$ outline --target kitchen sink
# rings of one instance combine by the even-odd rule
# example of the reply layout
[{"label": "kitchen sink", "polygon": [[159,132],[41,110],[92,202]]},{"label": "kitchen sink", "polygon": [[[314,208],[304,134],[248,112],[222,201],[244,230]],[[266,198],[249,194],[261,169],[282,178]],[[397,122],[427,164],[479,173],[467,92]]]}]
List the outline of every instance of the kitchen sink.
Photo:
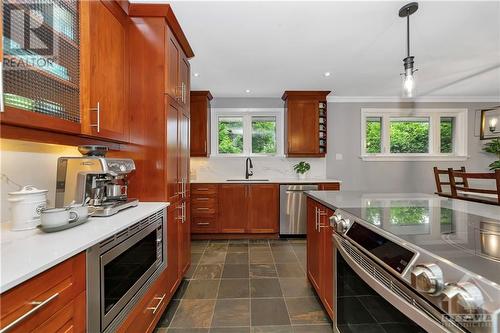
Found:
[{"label": "kitchen sink", "polygon": [[268,179],[228,179],[225,181],[232,182],[266,182],[270,180]]}]

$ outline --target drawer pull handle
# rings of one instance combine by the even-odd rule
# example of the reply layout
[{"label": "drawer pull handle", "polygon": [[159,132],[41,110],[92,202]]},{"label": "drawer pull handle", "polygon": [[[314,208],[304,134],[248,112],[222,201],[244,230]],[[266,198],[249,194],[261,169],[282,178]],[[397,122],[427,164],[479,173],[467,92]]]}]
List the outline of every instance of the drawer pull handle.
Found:
[{"label": "drawer pull handle", "polygon": [[2,329],[1,328],[0,333],[3,333],[8,331],[25,320],[29,317],[52,301],[59,296],[59,293],[56,293],[48,298],[44,301],[40,302],[41,301],[35,301],[27,303],[31,305],[36,305],[36,306],[26,313]]},{"label": "drawer pull handle", "polygon": [[196,190],[201,191],[207,191],[210,189],[206,188],[199,188]]},{"label": "drawer pull handle", "polygon": [[201,226],[205,225],[209,225],[211,223],[207,222],[198,222],[197,225]]},{"label": "drawer pull handle", "polygon": [[210,199],[208,198],[197,198],[194,200],[199,201],[207,201]]},{"label": "drawer pull handle", "polygon": [[167,294],[164,294],[160,297],[154,297],[153,300],[159,300],[158,304],[154,307],[148,307],[145,309],[149,310],[152,310],[152,313],[155,314],[156,312],[160,307],[166,295]]},{"label": "drawer pull handle", "polygon": [[196,208],[197,210],[202,211],[207,211],[210,209],[208,208]]}]

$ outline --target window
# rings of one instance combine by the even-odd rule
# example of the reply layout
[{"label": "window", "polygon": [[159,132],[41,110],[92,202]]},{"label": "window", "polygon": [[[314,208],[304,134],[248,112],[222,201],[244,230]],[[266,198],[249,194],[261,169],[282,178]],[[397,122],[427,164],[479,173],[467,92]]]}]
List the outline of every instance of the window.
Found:
[{"label": "window", "polygon": [[213,109],[212,118],[212,127],[211,132],[213,145],[212,150],[216,156],[275,156],[283,154],[281,142],[282,142],[282,109]]},{"label": "window", "polygon": [[364,160],[394,160],[398,161],[409,160],[465,160],[467,156],[467,109],[362,109],[361,156]]}]

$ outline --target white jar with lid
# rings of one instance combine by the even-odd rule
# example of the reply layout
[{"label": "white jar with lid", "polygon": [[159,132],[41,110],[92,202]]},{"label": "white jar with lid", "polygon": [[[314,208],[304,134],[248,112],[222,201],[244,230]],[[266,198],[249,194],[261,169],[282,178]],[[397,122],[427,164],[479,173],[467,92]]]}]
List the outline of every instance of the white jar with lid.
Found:
[{"label": "white jar with lid", "polygon": [[8,200],[10,205],[11,227],[12,230],[26,230],[36,228],[40,223],[40,216],[41,212],[47,205],[47,196],[48,190],[42,190],[30,185],[26,185],[21,190],[14,192],[8,192]]}]

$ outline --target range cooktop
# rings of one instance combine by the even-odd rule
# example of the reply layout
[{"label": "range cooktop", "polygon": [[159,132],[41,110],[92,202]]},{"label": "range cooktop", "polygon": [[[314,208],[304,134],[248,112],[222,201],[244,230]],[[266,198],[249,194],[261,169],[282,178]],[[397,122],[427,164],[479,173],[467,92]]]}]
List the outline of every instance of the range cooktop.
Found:
[{"label": "range cooktop", "polygon": [[500,285],[500,207],[456,200],[452,200],[432,195],[415,193],[397,194],[369,194],[357,192],[330,192],[326,195],[319,192],[313,192],[315,197],[324,195],[320,200],[334,209],[340,209],[407,242],[457,265],[471,272],[482,276]]}]

